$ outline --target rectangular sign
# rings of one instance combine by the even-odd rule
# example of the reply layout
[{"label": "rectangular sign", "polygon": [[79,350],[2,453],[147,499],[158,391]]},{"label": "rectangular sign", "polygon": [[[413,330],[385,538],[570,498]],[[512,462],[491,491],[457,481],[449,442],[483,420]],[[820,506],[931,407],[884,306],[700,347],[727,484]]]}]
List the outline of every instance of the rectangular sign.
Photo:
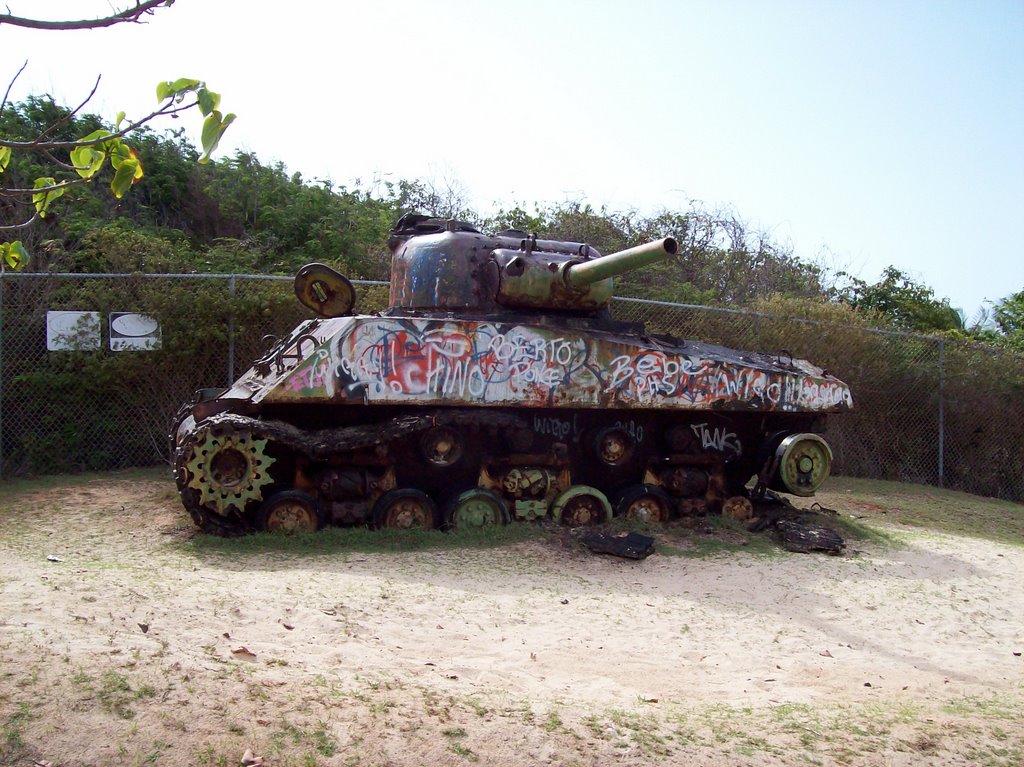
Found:
[{"label": "rectangular sign", "polygon": [[144,314],[125,312],[112,312],[109,316],[109,344],[112,351],[150,350],[159,349],[161,345],[160,327],[157,320]]},{"label": "rectangular sign", "polygon": [[46,335],[48,351],[91,350],[99,350],[101,346],[101,334],[100,313],[91,311],[46,311]]}]

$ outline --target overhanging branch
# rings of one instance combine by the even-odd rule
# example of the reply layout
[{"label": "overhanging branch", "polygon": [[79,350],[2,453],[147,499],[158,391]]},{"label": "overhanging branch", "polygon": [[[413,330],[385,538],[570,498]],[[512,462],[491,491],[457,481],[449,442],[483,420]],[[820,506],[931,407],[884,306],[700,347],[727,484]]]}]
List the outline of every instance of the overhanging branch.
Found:
[{"label": "overhanging branch", "polygon": [[136,0],[134,7],[129,8],[106,17],[76,21],[60,20],[48,20],[19,17],[9,14],[0,14],[0,26],[5,24],[26,28],[44,30],[70,30],[89,29],[109,27],[121,23],[129,22],[140,23],[142,15],[151,15],[157,7],[170,6],[174,0]]}]

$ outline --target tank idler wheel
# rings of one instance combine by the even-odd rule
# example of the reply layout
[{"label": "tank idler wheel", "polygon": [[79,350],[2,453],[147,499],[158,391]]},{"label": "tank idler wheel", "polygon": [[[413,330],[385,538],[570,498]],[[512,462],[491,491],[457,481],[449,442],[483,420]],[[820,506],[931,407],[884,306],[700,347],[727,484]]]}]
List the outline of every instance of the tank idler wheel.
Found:
[{"label": "tank idler wheel", "polygon": [[372,513],[373,526],[378,528],[434,530],[437,511],[436,505],[430,497],[420,490],[409,488],[401,488],[389,491],[380,497],[375,504]]},{"label": "tank idler wheel", "polygon": [[551,507],[552,517],[561,524],[570,527],[601,524],[609,521],[612,517],[612,508],[606,496],[598,489],[583,485],[577,485],[569,488],[556,497]]},{"label": "tank idler wheel", "polygon": [[511,521],[508,506],[502,498],[493,492],[482,488],[472,488],[451,499],[445,506],[445,521],[448,528],[454,530],[480,529],[485,527],[507,525]]},{"label": "tank idler wheel", "polygon": [[830,474],[833,458],[831,449],[824,439],[815,434],[802,433],[788,436],[780,444],[776,451],[777,469],[775,480],[770,487],[799,496],[806,497],[813,496]]},{"label": "tank idler wheel", "polygon": [[464,441],[461,435],[454,429],[444,426],[435,426],[424,433],[420,439],[420,449],[425,460],[435,467],[446,468],[457,463],[462,456],[464,449]]},{"label": "tank idler wheel", "polygon": [[626,488],[618,495],[614,508],[616,514],[625,518],[650,523],[664,523],[669,521],[673,505],[672,501],[665,491],[656,486],[647,484],[636,484]]},{"label": "tank idler wheel", "polygon": [[305,492],[290,490],[276,493],[261,504],[258,511],[257,518],[259,529],[267,532],[290,535],[296,533],[312,533],[323,527],[324,519],[322,512],[316,500]]},{"label": "tank idler wheel", "polygon": [[619,427],[608,427],[599,430],[593,437],[592,445],[596,458],[603,464],[609,467],[618,467],[628,462],[634,453],[635,441],[625,430]]}]

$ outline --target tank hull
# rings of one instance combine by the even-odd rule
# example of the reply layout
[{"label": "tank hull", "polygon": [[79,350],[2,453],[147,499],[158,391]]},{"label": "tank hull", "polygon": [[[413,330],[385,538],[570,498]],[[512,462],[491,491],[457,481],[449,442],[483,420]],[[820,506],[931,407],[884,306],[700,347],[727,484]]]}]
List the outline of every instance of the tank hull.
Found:
[{"label": "tank hull", "polygon": [[853,406],[849,388],[809,362],[635,332],[617,325],[601,328],[558,316],[535,322],[425,316],[358,316],[305,321],[224,392],[197,401],[175,428],[176,475],[183,502],[201,528],[224,535],[253,530],[316,529],[325,524],[407,527],[470,526],[547,518],[567,524],[599,523],[617,512],[663,522],[675,516],[714,513],[747,493],[743,486],[755,473],[765,483],[777,444],[796,435],[823,431],[825,416]]},{"label": "tank hull", "polygon": [[843,382],[805,361],[662,337],[636,338],[614,332],[547,325],[427,318],[357,316],[305,322],[263,364],[252,367],[224,396],[256,404],[301,403],[309,405],[390,405],[405,404],[482,407],[707,410],[808,413],[842,412],[853,406],[850,390]]}]

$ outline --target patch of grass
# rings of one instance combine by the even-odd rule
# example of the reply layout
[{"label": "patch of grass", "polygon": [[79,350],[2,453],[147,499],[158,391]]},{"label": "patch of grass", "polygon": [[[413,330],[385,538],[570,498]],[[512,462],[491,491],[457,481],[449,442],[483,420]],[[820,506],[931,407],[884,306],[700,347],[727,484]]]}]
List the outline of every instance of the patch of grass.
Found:
[{"label": "patch of grass", "polygon": [[667,746],[665,737],[661,733],[661,724],[655,717],[645,716],[632,712],[615,709],[609,711],[609,718],[618,730],[628,732],[630,741],[643,753],[649,755],[667,756],[671,753]]},{"label": "patch of grass", "polygon": [[454,742],[450,744],[450,750],[454,753],[473,762],[479,761],[479,756],[468,747],[458,742]]},{"label": "patch of grass", "polygon": [[133,719],[136,713],[130,704],[135,701],[155,696],[155,689],[149,685],[144,685],[133,691],[126,676],[113,671],[107,671],[100,677],[100,686],[96,693],[98,699],[104,710],[114,714],[123,719]]},{"label": "patch of grass", "polygon": [[546,732],[551,733],[561,730],[564,726],[560,715],[557,710],[551,710],[543,723],[543,728]]},{"label": "patch of grass", "polygon": [[946,704],[943,708],[943,712],[967,717],[968,716],[982,715],[986,718],[1009,721],[1019,721],[1024,719],[1024,711],[1021,705],[1003,698],[993,696],[985,698],[978,696],[971,696]]},{"label": "patch of grass", "polygon": [[17,706],[16,710],[5,719],[0,730],[2,737],[2,743],[0,743],[0,756],[14,756],[24,748],[23,734],[24,725],[33,718],[28,704],[22,703]]},{"label": "patch of grass", "polygon": [[817,513],[811,517],[812,522],[831,528],[837,532],[847,541],[858,541],[872,544],[884,548],[897,548],[902,546],[905,542],[899,534],[892,531],[867,524],[855,518],[838,514],[831,514]]},{"label": "patch of grass", "polygon": [[93,472],[78,474],[46,475],[22,478],[6,479],[0,483],[0,509],[10,503],[20,502],[20,496],[33,493],[87,486],[94,483],[109,487],[110,481],[130,480],[137,481],[170,480],[170,469],[165,466],[148,468],[137,468],[106,472]]},{"label": "patch of grass", "polygon": [[676,527],[663,528],[657,548],[657,552],[670,556],[697,558],[713,557],[722,554],[733,554],[741,552],[759,556],[780,556],[783,552],[765,533],[751,533],[746,528],[745,523],[715,515],[713,515],[698,521],[699,527],[695,529]]},{"label": "patch of grass", "polygon": [[842,477],[833,477],[825,486],[824,492],[819,492],[818,499],[822,504],[871,523],[876,522],[890,523],[1024,546],[1024,508],[1021,504],[922,485]]},{"label": "patch of grass", "polygon": [[320,721],[313,731],[311,737],[314,749],[323,756],[330,757],[334,755],[337,751],[337,744],[327,727],[326,723]]},{"label": "patch of grass", "polygon": [[234,538],[222,538],[201,534],[179,544],[199,553],[215,553],[231,556],[272,553],[301,553],[305,555],[336,555],[340,553],[388,553],[454,549],[493,548],[543,537],[543,533],[537,526],[512,522],[509,526],[450,532],[413,530],[371,530],[364,528],[327,528],[316,533],[287,536],[261,533]]},{"label": "patch of grass", "polygon": [[313,752],[325,757],[331,757],[337,753],[338,745],[326,722],[318,721],[315,727],[308,730],[303,729],[293,724],[282,725],[279,729],[270,734],[271,748],[279,754],[287,753],[289,745],[293,747],[305,747],[312,748],[312,752],[306,752],[303,756],[303,763],[316,764],[317,760]]}]

